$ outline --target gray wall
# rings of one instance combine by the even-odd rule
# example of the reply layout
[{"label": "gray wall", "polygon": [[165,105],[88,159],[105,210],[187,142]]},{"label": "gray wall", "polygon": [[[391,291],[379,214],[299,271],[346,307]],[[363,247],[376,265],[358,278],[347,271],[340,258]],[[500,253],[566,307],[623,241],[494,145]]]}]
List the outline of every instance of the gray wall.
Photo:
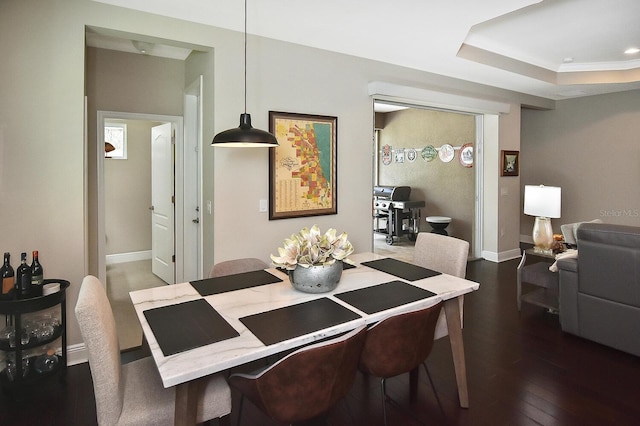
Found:
[{"label": "gray wall", "polygon": [[[521,171],[521,184],[542,184],[562,187],[562,218],[552,220],[553,231],[560,232],[560,224],[597,219],[609,223],[640,226],[640,191],[637,186],[640,181],[640,90],[595,96],[557,102],[556,110],[549,111],[538,111],[526,109],[522,110]],[[523,240],[531,237],[533,218],[522,214],[520,230]]]},{"label": "gray wall", "polygon": [[427,145],[432,145],[437,148],[446,143],[458,147],[466,143],[475,143],[475,119],[473,115],[413,108],[384,114],[384,128],[380,130],[379,143],[380,147],[389,144],[394,149],[415,148],[418,152],[418,157],[413,163],[406,160],[402,163],[382,164],[380,151],[378,155],[379,184],[384,185],[406,185],[412,187],[411,199],[425,201],[426,205],[421,211],[422,220],[420,224],[421,231],[430,231],[430,227],[425,221],[425,216],[447,216],[453,219],[447,230],[450,235],[471,242],[473,234],[475,188],[475,169],[461,166],[458,159],[459,150],[455,150],[456,156],[451,162],[445,163],[437,158],[427,163],[420,155],[420,149]]}]

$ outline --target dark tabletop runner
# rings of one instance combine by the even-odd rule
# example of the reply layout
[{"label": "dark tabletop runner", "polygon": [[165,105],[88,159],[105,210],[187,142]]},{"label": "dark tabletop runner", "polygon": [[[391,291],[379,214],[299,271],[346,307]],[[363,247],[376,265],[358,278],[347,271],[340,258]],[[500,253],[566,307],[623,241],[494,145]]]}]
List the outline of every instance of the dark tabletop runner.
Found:
[{"label": "dark tabletop runner", "polygon": [[307,334],[356,319],[361,318],[358,314],[327,298],[321,298],[315,300],[281,308],[240,318],[241,322],[261,341],[266,345],[270,345]]},{"label": "dark tabletop runner", "polygon": [[435,296],[435,293],[412,285],[401,281],[396,280],[382,284],[337,294],[333,296],[360,310],[368,314],[372,314],[430,297]]},{"label": "dark tabletop runner", "polygon": [[249,272],[211,278],[189,282],[202,296],[206,296],[258,286],[284,281],[265,270],[258,270]]},{"label": "dark tabletop runner", "polygon": [[409,281],[414,281],[439,275],[442,273],[395,259],[391,258],[384,258],[376,260],[363,262],[361,264],[393,275]]},{"label": "dark tabletop runner", "polygon": [[196,300],[142,311],[145,316],[164,355],[168,356],[202,346],[239,336],[238,332],[226,322],[218,312],[204,299]]}]

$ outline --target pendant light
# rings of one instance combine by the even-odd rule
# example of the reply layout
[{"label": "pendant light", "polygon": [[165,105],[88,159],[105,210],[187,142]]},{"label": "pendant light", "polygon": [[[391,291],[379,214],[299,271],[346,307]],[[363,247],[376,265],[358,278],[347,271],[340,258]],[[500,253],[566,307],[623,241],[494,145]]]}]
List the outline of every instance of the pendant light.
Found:
[{"label": "pendant light", "polygon": [[211,145],[217,147],[273,147],[278,146],[277,140],[273,134],[262,130],[256,129],[251,126],[251,118],[250,114],[246,113],[247,95],[247,0],[245,0],[244,23],[244,112],[240,116],[240,127],[231,129],[219,133],[215,135]]}]

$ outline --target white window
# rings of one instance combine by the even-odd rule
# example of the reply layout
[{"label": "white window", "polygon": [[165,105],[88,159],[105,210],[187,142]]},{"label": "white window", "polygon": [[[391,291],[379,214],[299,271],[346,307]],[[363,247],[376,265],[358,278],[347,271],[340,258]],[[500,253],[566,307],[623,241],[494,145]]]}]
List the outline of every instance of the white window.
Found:
[{"label": "white window", "polygon": [[105,158],[120,159],[127,159],[127,125],[124,123],[105,121],[104,133],[105,139]]}]

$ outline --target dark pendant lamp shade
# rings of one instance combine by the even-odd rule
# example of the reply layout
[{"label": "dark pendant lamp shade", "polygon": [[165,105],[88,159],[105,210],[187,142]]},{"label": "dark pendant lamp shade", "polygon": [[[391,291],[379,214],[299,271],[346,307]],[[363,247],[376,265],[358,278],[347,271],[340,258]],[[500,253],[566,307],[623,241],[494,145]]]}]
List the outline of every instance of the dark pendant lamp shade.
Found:
[{"label": "dark pendant lamp shade", "polygon": [[251,116],[246,112],[247,98],[247,4],[247,0],[245,0],[244,7],[245,7],[244,14],[244,112],[240,116],[240,124],[238,128],[231,129],[218,133],[214,137],[211,145],[215,147],[275,147],[279,145],[274,135],[266,131],[253,128],[251,124]]},{"label": "dark pendant lamp shade", "polygon": [[223,131],[215,135],[211,145],[218,147],[271,147],[278,146],[278,142],[274,135],[268,132],[251,127],[251,115],[243,112],[240,116],[240,123],[239,127]]}]

